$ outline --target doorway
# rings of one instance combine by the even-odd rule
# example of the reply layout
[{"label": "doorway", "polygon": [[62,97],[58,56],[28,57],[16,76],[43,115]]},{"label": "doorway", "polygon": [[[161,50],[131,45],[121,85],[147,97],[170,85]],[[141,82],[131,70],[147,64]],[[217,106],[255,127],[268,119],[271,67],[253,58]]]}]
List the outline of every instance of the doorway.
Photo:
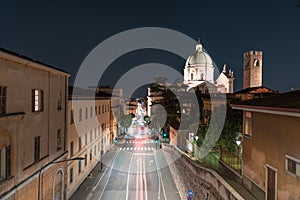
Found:
[{"label": "doorway", "polygon": [[267,182],[266,189],[266,200],[276,200],[277,198],[276,191],[277,193],[277,171],[276,169],[272,167],[267,165],[266,168],[266,184]]}]

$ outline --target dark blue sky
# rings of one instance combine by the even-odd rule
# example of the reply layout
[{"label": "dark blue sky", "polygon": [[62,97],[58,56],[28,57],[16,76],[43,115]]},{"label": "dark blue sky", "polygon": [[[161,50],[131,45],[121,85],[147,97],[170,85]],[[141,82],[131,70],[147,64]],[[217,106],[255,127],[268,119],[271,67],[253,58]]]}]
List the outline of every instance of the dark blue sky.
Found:
[{"label": "dark blue sky", "polygon": [[[199,36],[203,45],[220,69],[225,62],[228,67],[234,69],[236,78],[235,90],[241,90],[242,84],[243,51],[251,50],[263,50],[263,84],[268,87],[282,91],[289,91],[291,87],[300,88],[299,76],[300,72],[300,7],[296,7],[297,0],[285,0],[273,1],[269,0],[233,1],[206,1],[196,0],[180,1],[176,0],[144,1],[113,1],[109,2],[95,1],[55,1],[46,0],[42,1],[8,1],[0,3],[0,46],[67,71],[72,75],[71,82],[75,76],[77,70],[87,54],[102,41],[115,34],[132,28],[152,26],[174,29],[188,35],[196,40]],[[111,65],[112,72],[120,70],[118,77],[130,67],[145,63],[158,61],[171,66],[181,71],[185,61],[165,52],[153,51],[136,51],[123,56]],[[100,84],[109,84],[110,79],[104,78]]]}]

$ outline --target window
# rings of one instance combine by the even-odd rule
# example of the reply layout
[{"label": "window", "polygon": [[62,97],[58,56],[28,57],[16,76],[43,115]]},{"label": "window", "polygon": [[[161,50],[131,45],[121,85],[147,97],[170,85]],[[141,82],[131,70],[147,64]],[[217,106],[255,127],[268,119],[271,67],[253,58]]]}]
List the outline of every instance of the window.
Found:
[{"label": "window", "polygon": [[62,109],[62,95],[60,91],[59,93],[58,100],[57,109],[60,110]]},{"label": "window", "polygon": [[100,124],[98,127],[98,136],[100,136]]},{"label": "window", "polygon": [[43,90],[33,89],[32,92],[32,112],[38,112],[43,111],[44,107],[44,95]]},{"label": "window", "polygon": [[90,142],[92,142],[92,129],[90,132]]},{"label": "window", "polygon": [[97,106],[95,106],[95,117],[97,114]]},{"label": "window", "polygon": [[96,157],[96,144],[94,147],[94,154]]},{"label": "window", "polygon": [[85,119],[89,118],[88,117],[88,108],[86,108],[85,111]]},{"label": "window", "polygon": [[94,108],[90,107],[90,117],[94,116],[93,115],[93,109]]},{"label": "window", "polygon": [[71,168],[70,171],[70,183],[74,182],[73,181],[73,168]]},{"label": "window", "polygon": [[7,87],[0,86],[0,115],[2,114],[6,114],[6,105]]},{"label": "window", "polygon": [[90,149],[90,160],[92,160],[92,149]]},{"label": "window", "polygon": [[100,153],[100,142],[98,142],[98,150]]},{"label": "window", "polygon": [[257,67],[259,66],[259,60],[255,59],[254,62],[254,66]]},{"label": "window", "polygon": [[71,122],[69,123],[73,124],[74,122],[74,110],[72,108],[71,113],[71,118],[70,116]]},{"label": "window", "polygon": [[62,142],[61,133],[61,129],[58,129],[57,132],[57,150],[60,150],[62,147]]},{"label": "window", "polygon": [[247,136],[251,136],[252,132],[252,113],[250,112],[244,112],[244,134]]},{"label": "window", "polygon": [[300,178],[300,160],[292,157],[288,155],[286,155],[286,171],[290,174],[292,175]]},{"label": "window", "polygon": [[87,166],[87,154],[85,154],[85,166]]},{"label": "window", "polygon": [[0,181],[3,180],[7,179],[7,178],[11,177],[11,146],[7,146],[7,147],[0,148]]},{"label": "window", "polygon": [[82,121],[82,109],[79,109],[79,121]]},{"label": "window", "polygon": [[95,139],[97,136],[97,128],[95,128],[94,131]]},{"label": "window", "polygon": [[78,140],[79,144],[79,152],[81,150],[82,146],[82,142],[81,137],[78,138],[79,142]]},{"label": "window", "polygon": [[42,137],[38,136],[34,138],[34,162],[38,162],[40,159],[40,138]]},{"label": "window", "polygon": [[85,145],[87,145],[87,133],[85,133]]},{"label": "window", "polygon": [[103,133],[105,130],[105,123],[102,123],[101,126],[101,132]]},{"label": "window", "polygon": [[292,173],[295,174],[296,174],[296,167],[297,163],[293,160],[291,159],[287,159],[287,170]]},{"label": "window", "polygon": [[82,173],[81,172],[81,160],[79,160],[78,163],[78,174]]},{"label": "window", "polygon": [[73,140],[70,144],[70,157],[73,157],[74,151],[74,144]]},{"label": "window", "polygon": [[98,114],[99,116],[101,112],[101,108],[99,104],[98,109]]}]

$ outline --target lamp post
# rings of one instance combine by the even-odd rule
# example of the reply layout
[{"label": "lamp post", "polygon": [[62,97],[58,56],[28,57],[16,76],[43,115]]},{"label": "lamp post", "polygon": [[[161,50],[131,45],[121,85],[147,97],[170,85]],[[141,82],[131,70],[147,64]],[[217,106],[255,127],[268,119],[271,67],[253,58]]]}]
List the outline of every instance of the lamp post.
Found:
[{"label": "lamp post", "polygon": [[238,167],[240,163],[240,157],[239,159],[240,155],[240,148],[241,140],[236,140],[237,147],[238,149],[237,161]]},{"label": "lamp post", "polygon": [[101,140],[101,145],[100,158],[101,159],[100,164],[100,169],[102,172],[103,166],[103,133],[102,131]]},{"label": "lamp post", "polygon": [[42,166],[39,170],[38,183],[38,200],[42,199],[40,197],[40,192],[41,194],[40,189],[41,191],[40,184],[40,178],[42,170],[51,165],[65,162],[77,160],[84,160],[85,158],[80,157],[77,157],[73,158],[60,161],[52,161],[48,163],[47,164]]}]

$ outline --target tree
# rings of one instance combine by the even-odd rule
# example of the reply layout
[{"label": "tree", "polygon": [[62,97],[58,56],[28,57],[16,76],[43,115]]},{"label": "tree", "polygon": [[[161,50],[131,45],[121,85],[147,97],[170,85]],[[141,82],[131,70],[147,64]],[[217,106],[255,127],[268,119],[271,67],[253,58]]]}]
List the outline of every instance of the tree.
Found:
[{"label": "tree", "polygon": [[177,78],[176,78],[174,82],[175,84],[182,83],[182,81],[180,77],[179,77]]},{"label": "tree", "polygon": [[[225,149],[231,152],[235,151],[236,145],[236,141],[238,134],[238,133],[241,129],[242,125],[242,112],[240,111],[233,110],[229,107],[227,107],[225,123],[224,124],[222,132],[219,139],[217,143],[217,146]],[[215,108],[218,109],[220,108]]]},{"label": "tree", "polygon": [[129,115],[125,115],[123,111],[121,111],[120,114],[120,120],[119,118],[120,122],[120,126],[124,128],[125,130],[126,133],[128,129],[131,125],[132,123],[132,117],[129,113]]},{"label": "tree", "polygon": [[162,76],[158,76],[160,77],[156,77],[152,78],[156,81],[154,82],[160,84],[165,84],[168,79],[166,78],[168,77]]}]

